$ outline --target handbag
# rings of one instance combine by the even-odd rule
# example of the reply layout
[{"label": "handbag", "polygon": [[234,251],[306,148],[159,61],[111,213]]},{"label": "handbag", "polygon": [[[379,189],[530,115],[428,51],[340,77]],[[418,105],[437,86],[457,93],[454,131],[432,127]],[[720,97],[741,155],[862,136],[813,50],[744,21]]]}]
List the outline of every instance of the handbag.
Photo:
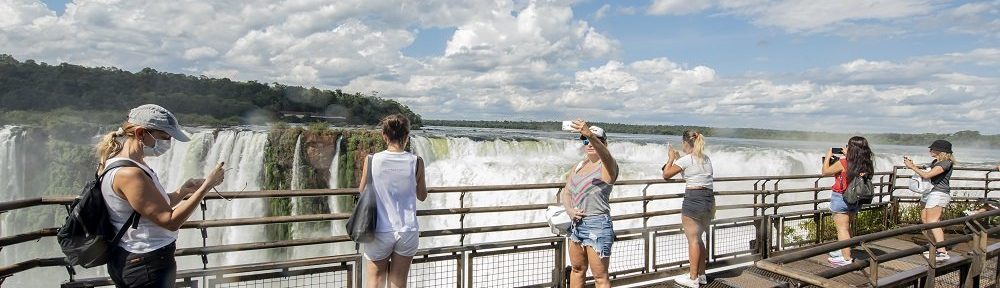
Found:
[{"label": "handbag", "polygon": [[545,214],[552,233],[559,235],[563,235],[567,234],[572,222],[564,207],[560,206],[548,206]]},{"label": "handbag", "polygon": [[925,179],[916,174],[914,174],[910,179],[908,187],[912,192],[920,194],[926,194],[931,192],[934,186],[930,179]]},{"label": "handbag", "polygon": [[377,212],[376,207],[378,198],[373,184],[372,173],[372,156],[370,155],[366,158],[367,174],[364,190],[359,197],[356,207],[347,221],[346,226],[347,233],[350,239],[355,242],[366,242],[373,239],[377,221]]}]

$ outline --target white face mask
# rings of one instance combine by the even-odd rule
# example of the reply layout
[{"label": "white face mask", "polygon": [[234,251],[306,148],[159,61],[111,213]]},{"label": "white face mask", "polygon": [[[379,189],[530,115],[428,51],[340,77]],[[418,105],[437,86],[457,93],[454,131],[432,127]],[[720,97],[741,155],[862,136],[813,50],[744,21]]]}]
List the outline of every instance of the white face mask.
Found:
[{"label": "white face mask", "polygon": [[143,152],[145,156],[152,157],[156,157],[165,154],[170,148],[172,143],[170,139],[164,140],[158,139],[154,137],[149,133],[147,132],[150,136],[150,137],[154,139],[154,144],[152,147],[146,146],[143,147]]}]

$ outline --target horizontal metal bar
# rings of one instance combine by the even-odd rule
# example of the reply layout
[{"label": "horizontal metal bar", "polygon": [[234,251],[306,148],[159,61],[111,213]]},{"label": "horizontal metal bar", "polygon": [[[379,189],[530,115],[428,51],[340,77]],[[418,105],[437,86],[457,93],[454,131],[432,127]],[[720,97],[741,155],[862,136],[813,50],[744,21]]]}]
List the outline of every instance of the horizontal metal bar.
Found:
[{"label": "horizontal metal bar", "polygon": [[12,275],[35,268],[48,267],[64,266],[66,263],[64,258],[38,258],[0,267],[0,279],[6,278]]},{"label": "horizontal metal bar", "polygon": [[12,245],[26,242],[35,241],[42,238],[56,236],[59,229],[57,228],[45,228],[40,230],[11,236],[4,237],[0,238],[0,247]]},{"label": "horizontal metal bar", "polygon": [[[176,279],[178,279],[241,273],[259,271],[283,269],[298,267],[314,266],[341,263],[349,263],[354,262],[360,258],[357,254],[347,255],[329,256],[301,259],[237,265],[229,266],[212,267],[205,269],[194,269],[178,271]],[[106,277],[82,279],[75,281],[66,283],[61,286],[67,288],[86,287],[92,287],[112,284],[110,278]]]},{"label": "horizontal metal bar", "polygon": [[352,214],[344,213],[333,213],[331,214],[315,214],[287,216],[279,216],[248,218],[223,219],[219,220],[211,220],[189,221],[182,225],[182,229],[208,228],[255,225],[304,222],[340,220],[347,220]]}]

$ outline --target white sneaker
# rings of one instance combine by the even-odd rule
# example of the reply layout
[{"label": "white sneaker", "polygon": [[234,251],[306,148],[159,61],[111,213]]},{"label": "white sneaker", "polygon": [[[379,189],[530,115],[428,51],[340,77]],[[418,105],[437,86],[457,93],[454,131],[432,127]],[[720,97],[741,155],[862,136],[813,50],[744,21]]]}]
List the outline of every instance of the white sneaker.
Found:
[{"label": "white sneaker", "polygon": [[846,259],[838,256],[839,257],[832,257],[828,258],[829,263],[836,266],[843,266],[848,265],[853,263],[853,259],[849,260]]},{"label": "white sneaker", "polygon": [[[935,262],[942,262],[946,261],[950,259],[950,255],[946,252],[940,252],[940,251],[935,253]],[[928,252],[924,252],[923,255],[926,258],[930,258],[930,257]]]},{"label": "white sneaker", "polygon": [[698,280],[699,284],[704,285],[708,284],[707,277],[707,276],[703,274],[698,276]]},{"label": "white sneaker", "polygon": [[681,286],[686,287],[694,288],[698,288],[700,284],[698,279],[691,279],[686,275],[682,275],[674,279],[675,283]]}]

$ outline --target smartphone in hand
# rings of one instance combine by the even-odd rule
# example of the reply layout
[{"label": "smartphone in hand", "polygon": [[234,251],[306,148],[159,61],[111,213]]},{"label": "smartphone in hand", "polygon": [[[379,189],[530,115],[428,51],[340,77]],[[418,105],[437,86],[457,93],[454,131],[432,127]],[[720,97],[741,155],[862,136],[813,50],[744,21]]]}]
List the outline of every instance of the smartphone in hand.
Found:
[{"label": "smartphone in hand", "polygon": [[573,132],[577,132],[577,130],[572,127],[573,121],[562,121],[562,125],[561,130],[566,131]]}]

